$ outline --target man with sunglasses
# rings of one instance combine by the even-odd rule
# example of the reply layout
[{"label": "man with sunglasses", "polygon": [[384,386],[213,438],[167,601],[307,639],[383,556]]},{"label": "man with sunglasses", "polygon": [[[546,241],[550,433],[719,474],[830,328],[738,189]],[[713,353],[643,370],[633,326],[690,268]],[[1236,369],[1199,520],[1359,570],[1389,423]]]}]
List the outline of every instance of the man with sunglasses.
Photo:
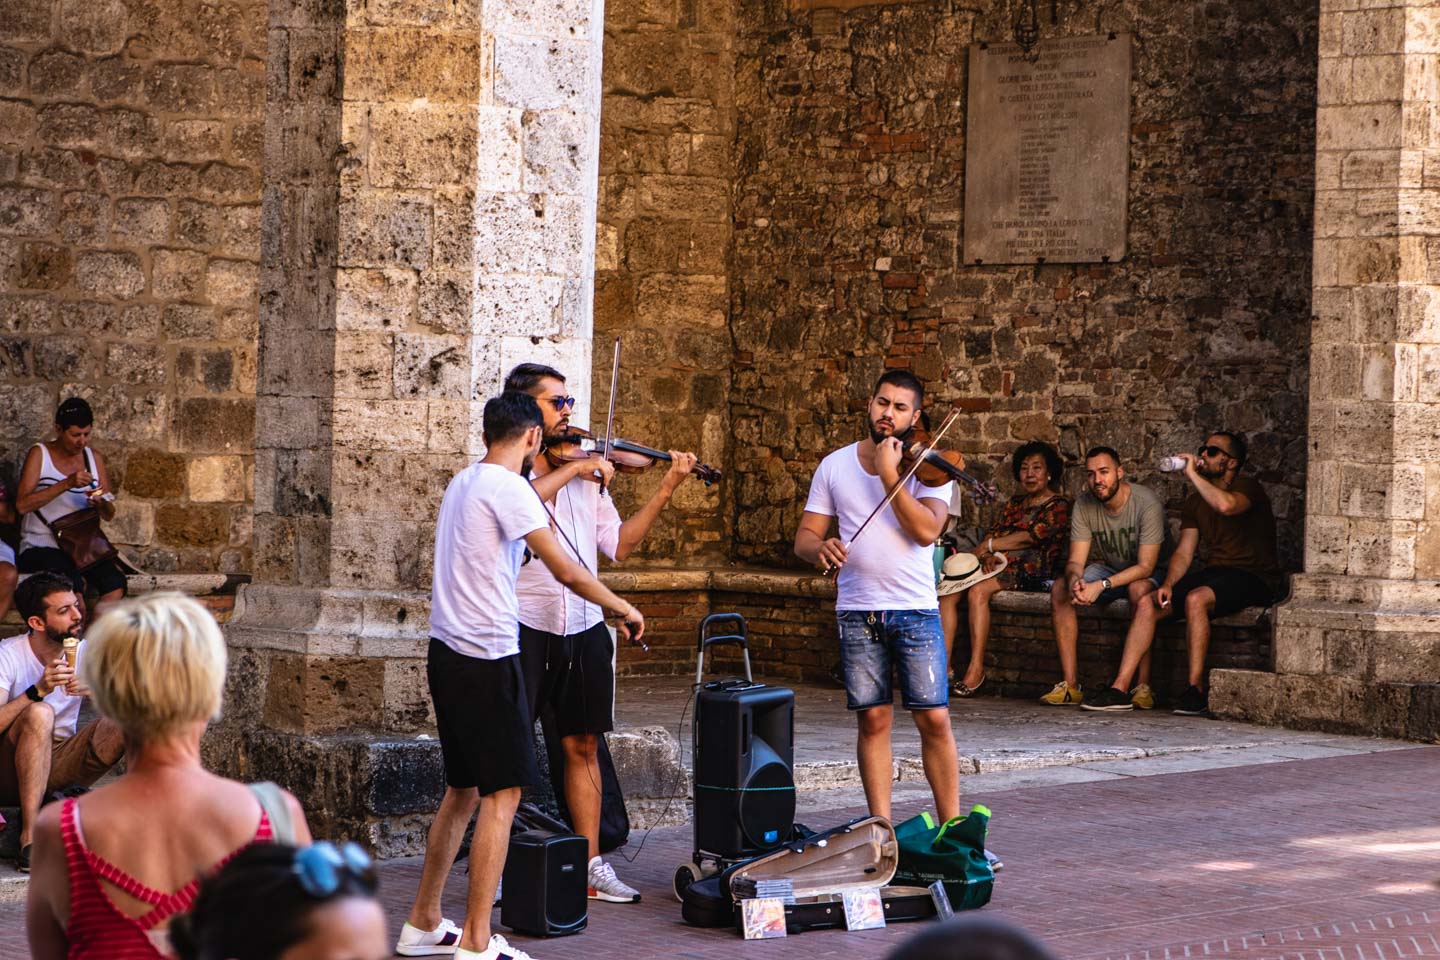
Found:
[{"label": "man with sunglasses", "polygon": [[[427,838],[426,856],[415,901],[395,951],[406,956],[449,954],[468,960],[525,960],[525,956],[490,931],[490,914],[506,856],[511,823],[523,788],[537,783],[539,775],[533,747],[533,724],[520,662],[520,629],[516,582],[526,547],[565,587],[622,618],[622,636],[642,634],[645,618],[570,557],[554,535],[546,510],[525,478],[541,448],[543,418],[532,396],[509,391],[488,401],[482,414],[486,457],[460,471],[447,486],[437,517],[427,676],[435,711],[447,787]],[[476,817],[471,849],[469,893],[463,930],[442,917],[440,898],[470,817]]]},{"label": "man with sunglasses", "polygon": [[[543,564],[524,564],[516,584],[519,601],[521,665],[533,720],[547,707],[552,708],[564,755],[564,799],[574,830],[589,841],[588,896],[593,900],[616,903],[639,903],[641,894],[618,878],[601,856],[599,835],[602,803],[599,738],[613,729],[615,646],[600,608],[567,590]],[[672,460],[654,493],[638,511],[622,521],[608,492],[614,465],[598,456],[553,467],[544,456],[537,457],[531,472],[535,489],[551,508],[565,550],[591,573],[597,573],[599,551],[614,561],[623,561],[637,547],[698,460],[693,453],[669,450]],[[507,375],[505,389],[531,395],[541,408],[545,441],[553,441],[567,432],[576,399],[567,394],[565,376],[551,366],[522,362]]]},{"label": "man with sunglasses", "polygon": [[[1083,705],[1086,710],[1123,710],[1129,707],[1122,694],[1142,657],[1148,655],[1158,622],[1177,616],[1185,621],[1188,655],[1188,686],[1178,699],[1174,712],[1183,715],[1204,715],[1208,709],[1205,663],[1212,618],[1229,615],[1249,606],[1269,606],[1275,598],[1280,577],[1276,548],[1275,522],[1270,501],[1259,481],[1239,474],[1246,461],[1247,445],[1241,433],[1218,431],[1210,435],[1195,454],[1176,454],[1185,461],[1184,474],[1194,487],[1182,506],[1181,536],[1161,586],[1139,604],[1127,636],[1121,664],[1114,684]],[[1209,550],[1209,562],[1203,569],[1190,571],[1196,548],[1203,539]]]}]

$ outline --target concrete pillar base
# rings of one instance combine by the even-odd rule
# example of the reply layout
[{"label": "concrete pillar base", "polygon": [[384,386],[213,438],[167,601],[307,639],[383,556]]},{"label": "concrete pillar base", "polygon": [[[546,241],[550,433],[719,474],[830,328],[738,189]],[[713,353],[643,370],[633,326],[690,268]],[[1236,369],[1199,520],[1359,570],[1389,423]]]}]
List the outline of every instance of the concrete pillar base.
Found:
[{"label": "concrete pillar base", "polygon": [[1213,670],[1210,676],[1210,706],[1216,716],[1321,730],[1431,740],[1440,734],[1440,608],[1440,582],[1309,574],[1295,577],[1291,598],[1275,610],[1275,671]]}]

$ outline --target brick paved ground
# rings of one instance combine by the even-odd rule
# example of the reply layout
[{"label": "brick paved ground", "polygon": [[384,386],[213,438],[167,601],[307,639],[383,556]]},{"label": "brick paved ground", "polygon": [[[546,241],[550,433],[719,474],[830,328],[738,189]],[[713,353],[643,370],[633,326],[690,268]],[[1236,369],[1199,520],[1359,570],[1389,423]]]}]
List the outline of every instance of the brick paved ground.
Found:
[{"label": "brick paved ground", "polygon": [[[990,843],[1007,862],[988,912],[1014,920],[1039,935],[1061,956],[1078,960],[1171,960],[1199,956],[1240,960],[1397,960],[1440,956],[1440,892],[1432,884],[1440,873],[1440,749],[1410,750],[973,794],[995,810]],[[675,864],[689,858],[688,829],[654,830],[633,864],[619,864],[620,874],[642,889],[646,901],[638,906],[594,905],[586,934],[545,942],[514,938],[542,960],[632,960],[647,957],[729,960],[735,956],[878,958],[924,925],[906,923],[871,932],[817,931],[780,941],[745,943],[730,933],[684,927],[668,887]],[[390,862],[383,869],[387,910],[398,927],[414,889],[419,861]],[[0,905],[0,930],[18,932],[22,914],[18,904]],[[0,935],[0,959],[26,957],[18,938]],[[458,914],[465,878],[458,868],[452,880],[449,909]],[[815,827],[837,823],[860,811],[850,809],[807,821]]]}]

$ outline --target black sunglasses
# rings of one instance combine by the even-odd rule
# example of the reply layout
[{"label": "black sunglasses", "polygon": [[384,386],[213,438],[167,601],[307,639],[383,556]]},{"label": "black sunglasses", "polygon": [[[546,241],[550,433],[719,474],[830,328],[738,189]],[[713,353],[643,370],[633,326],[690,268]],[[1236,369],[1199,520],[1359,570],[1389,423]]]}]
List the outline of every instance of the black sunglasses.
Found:
[{"label": "black sunglasses", "polygon": [[1223,448],[1215,445],[1202,445],[1197,452],[1198,456],[1206,457],[1222,455],[1233,459],[1233,455]]},{"label": "black sunglasses", "polygon": [[576,398],[572,396],[561,396],[546,398],[547,400],[557,412],[573,408],[576,403]]},{"label": "black sunglasses", "polygon": [[304,892],[311,897],[322,899],[332,896],[340,889],[342,873],[347,873],[360,882],[365,891],[374,894],[378,881],[373,861],[363,849],[353,842],[348,842],[338,847],[327,841],[321,841],[297,851],[293,870]]}]

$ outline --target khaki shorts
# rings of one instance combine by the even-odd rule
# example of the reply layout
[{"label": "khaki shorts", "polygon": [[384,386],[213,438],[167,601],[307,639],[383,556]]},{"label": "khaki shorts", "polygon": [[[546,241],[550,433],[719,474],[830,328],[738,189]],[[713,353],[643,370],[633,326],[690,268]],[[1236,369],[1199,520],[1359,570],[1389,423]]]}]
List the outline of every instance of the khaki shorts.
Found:
[{"label": "khaki shorts", "polygon": [[[45,789],[46,793],[74,786],[90,786],[108,771],[113,764],[106,763],[96,753],[93,742],[100,720],[95,720],[78,730],[73,737],[53,743],[50,774]],[[9,736],[0,735],[0,803],[10,806],[19,802],[19,786],[15,766],[15,747]]]}]

